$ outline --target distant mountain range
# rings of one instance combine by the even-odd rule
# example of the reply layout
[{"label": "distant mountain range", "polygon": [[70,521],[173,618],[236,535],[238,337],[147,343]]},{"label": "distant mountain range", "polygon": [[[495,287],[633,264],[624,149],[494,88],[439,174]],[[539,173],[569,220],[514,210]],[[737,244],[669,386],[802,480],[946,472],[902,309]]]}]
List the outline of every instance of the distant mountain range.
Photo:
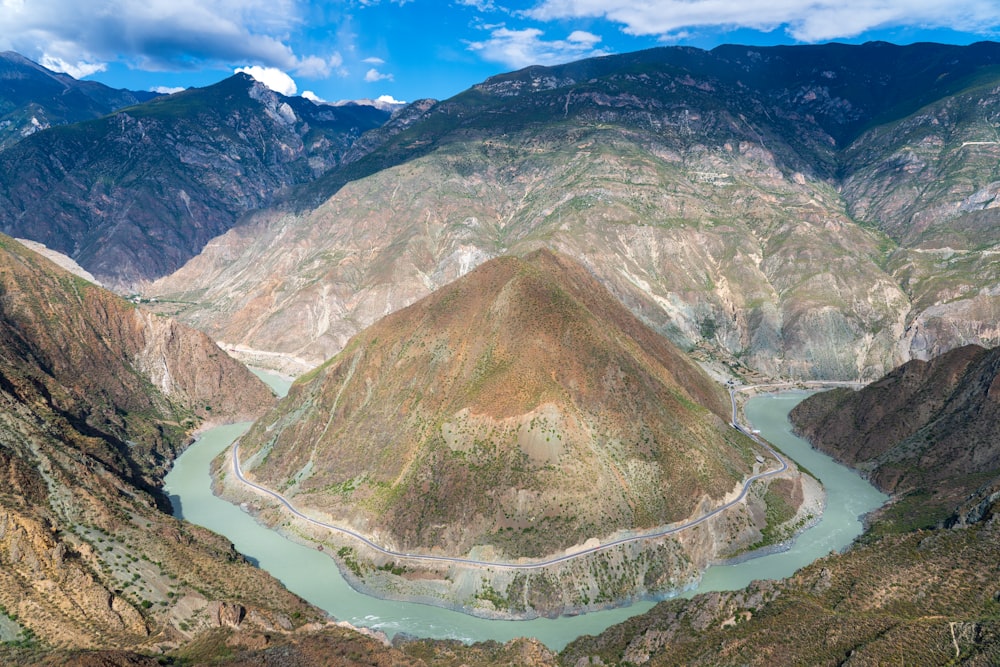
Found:
[{"label": "distant mountain range", "polygon": [[582,262],[638,316],[679,345],[730,373],[871,380],[909,358],[925,358],[964,343],[1000,343],[1000,270],[994,190],[1000,182],[996,108],[1000,105],[1000,45],[989,43],[960,47],[925,44],[903,47],[874,43],[861,46],[666,48],[496,76],[449,100],[404,111],[409,124],[367,134],[362,154],[288,195],[282,208],[259,212],[213,242],[185,267],[147,291],[177,304],[170,311],[235,347],[281,352],[299,372],[339,351],[349,337],[384,314],[401,308],[490,258],[549,246]]},{"label": "distant mountain range", "polygon": [[98,118],[121,108],[145,102],[157,97],[157,93],[145,91],[116,90],[94,81],[79,81],[68,75],[54,72],[14,52],[2,52],[0,56],[0,151],[28,136],[50,127]]},{"label": "distant mountain range", "polygon": [[385,122],[390,113],[368,105],[320,106],[302,98],[284,98],[242,73],[208,88],[187,90],[81,123],[56,127],[32,135],[0,152],[0,230],[39,242],[72,258],[106,284],[128,292],[143,280],[159,277],[178,268],[214,237],[231,228],[241,214],[274,202],[285,188],[311,180],[339,163],[355,138]]}]

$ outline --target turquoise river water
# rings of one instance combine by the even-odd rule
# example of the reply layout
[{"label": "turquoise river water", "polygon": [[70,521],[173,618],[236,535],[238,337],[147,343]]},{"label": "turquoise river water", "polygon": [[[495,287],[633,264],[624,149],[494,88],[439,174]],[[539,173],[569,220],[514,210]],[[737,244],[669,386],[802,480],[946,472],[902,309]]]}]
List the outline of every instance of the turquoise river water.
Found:
[{"label": "turquoise river water", "polygon": [[[651,600],[609,610],[559,618],[522,621],[487,620],[439,607],[379,599],[355,591],[345,582],[331,557],[315,549],[295,543],[256,522],[248,513],[210,493],[209,463],[250,426],[246,423],[224,426],[206,432],[178,458],[164,485],[173,503],[176,516],[218,532],[232,541],[236,548],[282,582],[290,590],[343,622],[384,631],[390,637],[400,632],[420,637],[460,639],[466,641],[497,640],[502,642],[520,636],[534,637],[556,651],[578,636],[596,633],[654,606]],[[697,592],[740,589],[755,579],[784,578],[819,557],[846,547],[862,530],[860,516],[882,505],[887,498],[854,472],[811,448],[806,442],[792,434],[786,415],[808,392],[783,392],[751,398],[744,409],[748,420],[769,441],[820,479],[828,492],[827,507],[820,522],[800,535],[789,550],[756,558],[738,564],[709,567],[697,589],[681,594],[687,597]],[[287,390],[287,383],[263,376],[280,394]]]}]

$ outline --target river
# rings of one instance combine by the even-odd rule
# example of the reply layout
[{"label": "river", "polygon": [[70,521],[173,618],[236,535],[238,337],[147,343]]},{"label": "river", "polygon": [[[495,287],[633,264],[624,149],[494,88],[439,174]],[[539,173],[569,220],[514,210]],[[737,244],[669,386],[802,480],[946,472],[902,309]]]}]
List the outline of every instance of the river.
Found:
[{"label": "river", "polygon": [[[227,537],[240,552],[281,581],[290,590],[343,622],[384,631],[390,637],[400,632],[421,637],[460,639],[464,641],[496,640],[503,642],[519,636],[535,637],[553,650],[560,650],[579,635],[596,633],[652,607],[654,602],[640,602],[614,609],[567,617],[521,621],[486,620],[439,607],[379,599],[355,591],[345,581],[331,558],[318,550],[295,543],[256,522],[247,512],[211,494],[210,462],[250,425],[245,423],[215,428],[205,433],[178,458],[164,483],[176,516],[211,529]],[[808,392],[784,392],[752,398],[744,408],[749,422],[788,456],[799,462],[822,481],[828,492],[827,510],[818,524],[801,535],[790,550],[727,566],[713,566],[707,570],[698,588],[683,595],[712,590],[730,590],[744,587],[754,579],[785,577],[821,556],[846,547],[863,530],[859,516],[880,506],[887,498],[854,473],[793,435],[786,416]],[[280,394],[287,390],[287,382],[275,387]],[[262,375],[270,383],[276,379]]]}]

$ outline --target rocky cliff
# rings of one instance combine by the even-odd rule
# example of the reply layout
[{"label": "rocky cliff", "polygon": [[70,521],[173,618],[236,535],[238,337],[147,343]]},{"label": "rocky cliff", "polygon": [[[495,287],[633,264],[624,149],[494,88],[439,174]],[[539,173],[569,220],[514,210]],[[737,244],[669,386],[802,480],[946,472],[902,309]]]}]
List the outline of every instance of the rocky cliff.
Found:
[{"label": "rocky cliff", "polygon": [[490,79],[460,95],[424,109],[422,116],[343,168],[333,169],[304,190],[297,210],[263,211],[209,244],[200,256],[149,291],[173,303],[165,308],[234,347],[280,353],[302,370],[340,350],[350,336],[388,312],[404,307],[491,257],[550,247],[581,261],[638,316],[686,350],[697,349],[737,370],[805,378],[876,379],[899,363],[970,342],[998,342],[993,198],[995,137],[991,113],[997,88],[997,44],[968,47],[869,45],[765,48],[661,49],[548,68],[535,67]]},{"label": "rocky cliff", "polygon": [[205,420],[251,419],[274,400],[268,389],[202,334],[141,310],[106,291],[69,274],[5,236],[0,244],[0,610],[45,647],[173,646],[212,625],[211,605],[236,603],[261,626],[290,625],[293,611],[315,619],[316,613],[282,590],[277,583],[245,563],[228,542],[202,529],[185,525],[168,516],[169,504],[158,489],[163,470],[186,443],[190,431]]},{"label": "rocky cliff", "polygon": [[797,406],[791,417],[797,428],[818,448],[861,470],[878,486],[897,497],[887,511],[899,524],[899,529],[933,526],[950,518],[966,500],[987,503],[1000,478],[1000,347],[987,350],[977,346],[964,346],[928,361],[913,360],[859,391],[836,390],[815,395]]}]

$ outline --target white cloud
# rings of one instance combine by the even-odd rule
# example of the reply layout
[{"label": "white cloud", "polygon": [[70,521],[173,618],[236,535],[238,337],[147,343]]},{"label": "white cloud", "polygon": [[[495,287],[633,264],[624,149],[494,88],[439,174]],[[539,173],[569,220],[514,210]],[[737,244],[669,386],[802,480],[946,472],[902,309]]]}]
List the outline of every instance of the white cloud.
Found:
[{"label": "white cloud", "polygon": [[575,31],[565,40],[546,41],[542,39],[543,32],[537,29],[511,30],[504,27],[493,29],[489,40],[468,43],[468,49],[479,53],[487,60],[500,63],[513,68],[521,68],[531,65],[554,65],[593,56],[606,55],[607,51],[596,47],[602,38],[587,32]]},{"label": "white cloud", "polygon": [[602,38],[586,31],[577,30],[573,32],[567,37],[567,41],[573,43],[593,45],[599,43]]},{"label": "white cloud", "polygon": [[77,79],[81,79],[97,72],[101,72],[107,69],[107,63],[77,61],[76,63],[68,62],[58,57],[45,53],[38,61],[41,65],[53,71],[65,73]]},{"label": "white cloud", "polygon": [[376,57],[370,57],[366,58],[361,61],[368,64],[379,65],[386,64],[383,59]]},{"label": "white cloud", "polygon": [[365,81],[371,83],[385,80],[392,81],[394,80],[394,75],[380,72],[375,68],[370,68],[365,75]]},{"label": "white cloud", "polygon": [[327,101],[323,99],[310,90],[306,90],[301,93],[301,97],[302,97],[317,104],[322,104]]},{"label": "white cloud", "polygon": [[341,76],[346,76],[347,72],[343,65],[343,58],[339,52],[335,52],[334,54],[326,58],[315,56],[310,56],[300,59],[298,63],[293,69],[297,74],[311,78],[320,77],[327,77],[332,73],[336,73]]},{"label": "white cloud", "polygon": [[276,68],[255,66],[236,68],[233,73],[244,73],[249,75],[272,90],[287,96],[295,95],[297,91],[297,86],[294,80],[285,72]]},{"label": "white cloud", "polygon": [[669,36],[689,28],[708,27],[731,29],[742,27],[768,31],[781,28],[796,40],[814,42],[855,36],[872,29],[891,27],[943,28],[979,33],[1000,27],[1000,4],[992,0],[823,0],[742,0],[738,2],[722,0],[543,0],[536,8],[522,12],[526,16],[545,21],[602,18],[623,25],[626,33],[639,36],[657,35]]},{"label": "white cloud", "polygon": [[496,11],[497,7],[492,0],[458,0],[457,5],[472,7],[482,12],[491,11]]},{"label": "white cloud", "polygon": [[396,100],[393,96],[389,95],[381,95],[375,99],[376,101],[381,103],[397,105],[402,104],[406,104],[406,101]]},{"label": "white cloud", "polygon": [[225,67],[247,62],[313,76],[325,76],[342,68],[342,58],[337,54],[326,56],[294,53],[288,37],[303,24],[305,3],[300,0],[86,0],[0,0],[0,50],[14,50],[40,62],[43,57],[75,76],[98,71],[108,62],[123,62],[132,67],[149,71],[177,71],[209,65]]},{"label": "white cloud", "polygon": [[168,95],[184,91],[186,89],[183,87],[178,87],[158,86],[151,89],[151,93],[152,92]]}]

